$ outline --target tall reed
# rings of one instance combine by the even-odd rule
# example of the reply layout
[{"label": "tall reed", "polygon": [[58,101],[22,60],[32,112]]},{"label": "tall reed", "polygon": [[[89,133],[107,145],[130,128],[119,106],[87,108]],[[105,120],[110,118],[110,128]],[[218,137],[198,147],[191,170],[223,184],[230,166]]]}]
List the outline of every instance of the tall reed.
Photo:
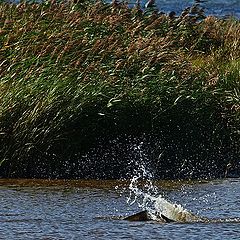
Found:
[{"label": "tall reed", "polygon": [[[99,137],[115,138],[119,134],[137,134],[141,132],[161,131],[164,126],[185,128],[185,121],[196,119],[188,125],[190,130],[198,129],[206,128],[212,141],[219,145],[222,156],[227,147],[228,154],[238,152],[240,114],[239,66],[240,46],[240,23],[235,19],[224,20],[209,16],[205,18],[197,16],[186,15],[173,18],[160,14],[145,14],[137,7],[130,9],[124,4],[109,5],[99,1],[61,2],[52,1],[40,3],[0,4],[0,146],[1,176],[40,177],[71,177],[74,167],[75,155],[80,156],[97,144]],[[221,157],[218,165],[224,167],[227,160]],[[69,159],[68,166],[64,165],[65,158]],[[219,150],[210,144],[214,153]],[[80,167],[88,163],[80,162]],[[198,137],[197,132],[192,138]],[[174,136],[174,129],[170,135]],[[70,169],[67,175],[66,168]],[[222,142],[227,139],[227,144]]]}]

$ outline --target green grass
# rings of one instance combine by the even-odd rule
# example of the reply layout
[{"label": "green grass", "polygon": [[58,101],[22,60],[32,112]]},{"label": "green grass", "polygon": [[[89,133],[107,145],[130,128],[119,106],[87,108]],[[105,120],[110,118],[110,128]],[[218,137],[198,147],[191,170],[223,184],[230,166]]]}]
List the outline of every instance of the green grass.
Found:
[{"label": "green grass", "polygon": [[[211,165],[219,169],[217,176],[222,172],[229,161],[234,161],[239,152],[240,94],[240,22],[234,19],[221,20],[214,17],[208,17],[199,21],[187,17],[172,19],[166,16],[145,15],[137,8],[129,9],[126,5],[112,6],[98,2],[83,1],[75,4],[71,2],[65,3],[47,2],[40,4],[0,4],[0,155],[0,176],[15,177],[88,177],[91,167],[85,171],[89,163],[79,159],[103,141],[105,145],[120,136],[135,136],[141,138],[142,134],[153,135],[167,139],[160,150],[169,152],[161,164],[155,163],[164,178],[169,176],[163,172],[173,163],[177,166],[173,171],[176,177],[190,177],[188,170],[197,168],[192,177],[200,176]],[[113,173],[105,174],[106,178],[120,177],[116,174],[120,166],[114,168],[114,162],[110,163]],[[183,175],[179,173],[179,167],[187,161],[189,167]],[[171,154],[172,148],[168,146],[173,140],[178,146],[175,154]],[[101,160],[100,151],[97,161],[102,164]],[[77,165],[78,173],[73,172]],[[204,147],[200,149],[201,143]]]}]

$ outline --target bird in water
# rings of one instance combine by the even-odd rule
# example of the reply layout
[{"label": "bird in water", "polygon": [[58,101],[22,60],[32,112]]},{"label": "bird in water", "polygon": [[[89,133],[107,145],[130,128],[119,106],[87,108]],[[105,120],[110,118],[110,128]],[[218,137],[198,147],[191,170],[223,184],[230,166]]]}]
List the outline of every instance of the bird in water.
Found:
[{"label": "bird in water", "polygon": [[145,4],[145,8],[150,8],[155,7],[155,0],[147,0],[149,1]]},{"label": "bird in water", "polygon": [[176,13],[173,11],[171,11],[168,15],[170,19],[174,19],[176,17]]},{"label": "bird in water", "polygon": [[149,15],[154,14],[158,14],[158,9],[155,3],[155,0],[148,0],[148,1],[145,5],[145,14]]}]

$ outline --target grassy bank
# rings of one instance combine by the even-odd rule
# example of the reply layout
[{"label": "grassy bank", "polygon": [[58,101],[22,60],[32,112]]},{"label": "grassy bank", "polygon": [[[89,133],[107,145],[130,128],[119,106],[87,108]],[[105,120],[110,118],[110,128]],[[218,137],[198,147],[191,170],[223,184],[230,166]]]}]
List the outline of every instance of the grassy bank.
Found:
[{"label": "grassy bank", "polygon": [[[0,153],[0,176],[5,177],[115,178],[124,177],[134,168],[134,164],[143,156],[158,178],[218,177],[224,174],[227,165],[230,161],[233,165],[239,160],[240,86],[240,22],[233,19],[223,20],[212,17],[203,18],[198,14],[171,18],[165,15],[145,14],[138,8],[131,9],[123,5],[108,5],[100,2],[60,3],[53,2],[38,4],[0,4]],[[136,154],[136,146],[141,147]],[[128,165],[131,158],[133,166]]]}]

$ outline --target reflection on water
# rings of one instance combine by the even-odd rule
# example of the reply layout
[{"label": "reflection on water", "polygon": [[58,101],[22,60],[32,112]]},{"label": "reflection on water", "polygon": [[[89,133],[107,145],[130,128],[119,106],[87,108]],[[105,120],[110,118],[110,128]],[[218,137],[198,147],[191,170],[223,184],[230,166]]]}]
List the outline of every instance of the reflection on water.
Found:
[{"label": "reflection on water", "polygon": [[[181,205],[192,212],[208,218],[221,219],[226,219],[221,223],[213,223],[205,224],[201,223],[187,224],[182,224],[174,223],[162,225],[151,222],[130,222],[119,219],[119,216],[127,216],[140,210],[137,204],[128,205],[126,200],[130,194],[126,182],[100,181],[22,181],[10,181],[0,180],[0,239],[185,239],[186,235],[191,239],[239,239],[240,233],[240,226],[239,222],[240,216],[239,208],[240,190],[240,179],[229,179],[206,182],[159,182],[155,183],[162,195],[166,198]],[[228,223],[227,219],[231,220],[236,219],[235,223],[232,221]]]}]

